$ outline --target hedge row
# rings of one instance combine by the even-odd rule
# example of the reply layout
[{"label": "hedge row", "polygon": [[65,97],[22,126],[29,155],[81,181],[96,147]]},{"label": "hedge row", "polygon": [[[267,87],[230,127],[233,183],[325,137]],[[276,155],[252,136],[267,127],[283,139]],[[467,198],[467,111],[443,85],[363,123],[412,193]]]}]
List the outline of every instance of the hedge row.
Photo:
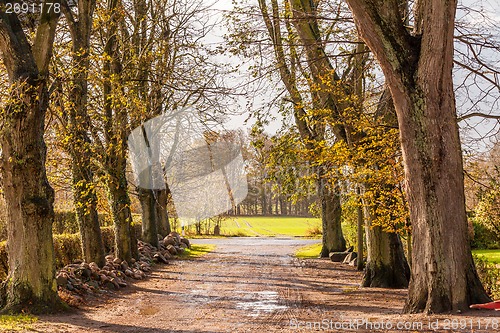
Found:
[{"label": "hedge row", "polygon": [[[77,232],[72,234],[57,234],[53,236],[54,244],[56,270],[61,268],[77,259],[81,259],[82,257],[80,236]],[[106,254],[114,250],[114,234],[113,227],[102,227],[101,231]],[[8,270],[8,259],[6,249],[6,241],[0,242],[0,281],[5,280]],[[140,237],[141,231],[141,224],[134,224],[133,226],[137,237]]]},{"label": "hedge row", "polygon": [[[55,211],[53,227],[53,234],[69,234],[78,233],[79,229],[78,225],[75,211]],[[99,213],[99,219],[101,227],[111,226],[112,222],[108,214],[103,213]]]}]

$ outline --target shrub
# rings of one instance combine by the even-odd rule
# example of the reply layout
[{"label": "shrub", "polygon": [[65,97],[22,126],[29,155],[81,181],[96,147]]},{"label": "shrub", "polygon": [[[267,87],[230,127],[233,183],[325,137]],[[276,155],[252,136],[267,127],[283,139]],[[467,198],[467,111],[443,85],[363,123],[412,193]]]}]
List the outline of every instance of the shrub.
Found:
[{"label": "shrub", "polygon": [[496,249],[500,248],[500,243],[497,235],[493,232],[481,222],[474,218],[472,219],[473,233],[471,240],[471,247],[474,249]]},{"label": "shrub", "polygon": [[[75,211],[56,211],[55,214],[53,226],[53,234],[69,234],[78,233],[79,229]],[[112,225],[112,221],[110,217],[107,213],[99,213],[99,220],[101,227],[106,227]]]},{"label": "shrub", "polygon": [[[54,244],[55,264],[57,269],[61,268],[70,263],[82,258],[81,246],[81,242],[79,233],[66,234],[53,235]],[[106,253],[112,252],[114,249],[114,232],[113,227],[102,227],[101,229],[102,237]],[[6,241],[0,242],[0,281],[5,280],[8,270],[8,260],[6,248]],[[135,223],[132,226],[137,238],[139,238],[141,233],[141,224]]]},{"label": "shrub", "polygon": [[494,299],[500,299],[500,285],[496,283],[499,281],[500,275],[500,270],[497,265],[490,262],[484,258],[474,255],[474,259],[477,271],[481,281],[487,293]]},{"label": "shrub", "polygon": [[346,241],[346,246],[357,246],[357,205],[355,196],[347,196],[342,203],[342,213],[341,217],[342,221],[342,229],[344,237]]},{"label": "shrub", "polygon": [[311,227],[306,230],[305,235],[307,237],[314,237],[321,236],[322,234],[322,230],[320,227],[316,226],[312,227]]},{"label": "shrub", "polygon": [[54,221],[53,226],[53,234],[73,234],[78,232],[79,230],[75,211],[55,211]]},{"label": "shrub", "polygon": [[489,239],[493,239],[496,243],[500,243],[500,167],[495,167],[494,176],[490,179],[488,188],[483,190],[478,193],[478,197],[479,201],[474,210],[474,216],[471,218],[476,225],[473,231],[476,231],[476,226],[480,226],[483,228],[477,230],[482,237],[481,232],[485,233],[484,239],[479,240],[488,242]]},{"label": "shrub", "polygon": [[66,234],[54,235],[54,246],[55,260],[56,268],[60,268],[72,262],[76,259],[82,258],[81,245],[79,234],[75,233],[71,234]]}]

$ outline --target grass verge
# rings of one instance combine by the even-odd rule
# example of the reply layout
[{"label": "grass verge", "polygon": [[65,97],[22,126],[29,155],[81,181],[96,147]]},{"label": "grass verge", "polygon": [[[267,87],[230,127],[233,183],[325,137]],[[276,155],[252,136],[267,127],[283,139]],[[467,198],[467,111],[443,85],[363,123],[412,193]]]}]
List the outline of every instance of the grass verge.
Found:
[{"label": "grass verge", "polygon": [[482,257],[488,261],[492,263],[499,264],[500,262],[500,250],[496,249],[497,250],[474,250],[471,252],[479,257]]},{"label": "grass verge", "polygon": [[19,315],[0,315],[0,331],[15,331],[30,330],[32,329],[31,324],[35,323],[38,319],[37,317],[30,315],[23,314]]},{"label": "grass verge", "polygon": [[308,245],[300,248],[295,252],[295,257],[304,259],[313,258],[318,258],[320,254],[322,245],[321,243],[317,243],[317,244]]},{"label": "grass verge", "polygon": [[213,251],[216,247],[216,245],[208,244],[192,244],[190,249],[185,249],[185,251],[178,257],[181,259],[191,259],[200,257],[209,253]]}]

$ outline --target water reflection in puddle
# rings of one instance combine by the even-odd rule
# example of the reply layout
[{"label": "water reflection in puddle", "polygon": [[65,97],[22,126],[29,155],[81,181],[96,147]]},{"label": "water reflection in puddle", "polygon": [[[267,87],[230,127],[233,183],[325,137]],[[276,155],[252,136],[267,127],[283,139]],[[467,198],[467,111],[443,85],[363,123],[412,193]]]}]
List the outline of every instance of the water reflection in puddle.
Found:
[{"label": "water reflection in puddle", "polygon": [[261,291],[259,292],[245,292],[243,298],[248,299],[248,301],[242,302],[237,302],[236,308],[251,312],[247,316],[258,317],[262,313],[270,313],[275,311],[287,309],[287,306],[278,304],[279,298],[278,293],[274,291]]},{"label": "water reflection in puddle", "polygon": [[208,303],[212,301],[210,296],[208,295],[209,291],[210,290],[202,289],[193,289],[189,292],[193,295],[186,300],[185,301],[192,303],[198,303],[202,302],[204,303]]}]

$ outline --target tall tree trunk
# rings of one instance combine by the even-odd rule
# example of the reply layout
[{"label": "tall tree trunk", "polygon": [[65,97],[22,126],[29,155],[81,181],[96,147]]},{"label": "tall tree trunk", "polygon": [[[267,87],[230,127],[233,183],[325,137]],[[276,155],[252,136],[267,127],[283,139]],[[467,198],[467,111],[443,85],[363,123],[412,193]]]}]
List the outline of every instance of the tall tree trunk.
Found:
[{"label": "tall tree trunk", "polygon": [[95,188],[92,160],[91,142],[87,134],[90,130],[90,121],[88,113],[88,79],[90,40],[95,0],[83,0],[79,2],[78,15],[78,21],[74,19],[70,12],[64,7],[63,11],[69,26],[72,39],[73,72],[70,91],[71,101],[69,108],[69,120],[67,126],[67,131],[71,138],[66,148],[72,158],[73,190],[77,219],[79,227],[83,258],[88,262],[94,262],[101,267],[105,264],[105,251],[101,233],[97,209],[97,196]]},{"label": "tall tree trunk", "polygon": [[[408,184],[408,193],[413,235],[412,273],[408,301],[405,307],[406,312],[418,312],[423,310],[436,313],[468,309],[468,304],[489,301],[477,275],[471,253],[465,208],[462,156],[455,113],[453,89],[450,75],[445,79],[449,80],[448,88],[434,90],[427,84],[417,84],[414,92],[410,92],[405,96],[398,96],[405,104],[410,117],[400,124],[404,150],[405,168]],[[433,81],[434,88],[439,87],[439,83]]]},{"label": "tall tree trunk", "polygon": [[[364,247],[364,220],[363,207],[359,204],[358,203],[357,212],[357,270],[361,271],[364,267],[364,253],[363,255]],[[359,196],[361,192],[358,186],[357,191],[357,195]]]},{"label": "tall tree trunk", "polygon": [[[408,287],[410,276],[410,272],[409,265],[405,256],[404,251],[400,237],[395,233],[387,233],[381,227],[373,226],[372,222],[374,218],[373,213],[368,205],[364,204],[365,212],[367,236],[367,247],[368,253],[366,266],[362,285],[366,287],[395,288],[404,288]],[[396,114],[390,93],[386,88],[381,96],[377,108],[376,118],[381,123],[390,126],[397,126]],[[382,199],[375,198],[375,202],[381,201]],[[391,192],[389,187],[386,192]]]},{"label": "tall tree trunk", "polygon": [[132,218],[130,208],[130,200],[127,188],[127,181],[125,177],[125,164],[116,165],[116,169],[112,170],[108,176],[108,181],[107,185],[110,204],[111,208],[115,234],[115,256],[128,262],[133,258],[137,259],[138,255],[134,229],[132,227]]},{"label": "tall tree trunk", "polygon": [[372,226],[372,215],[367,207],[365,207],[365,215],[367,235],[367,260],[362,285],[366,287],[391,288],[407,288],[410,277],[410,270],[404,252],[400,238],[398,234],[385,232],[381,226]]},{"label": "tall tree trunk", "polygon": [[398,118],[402,147],[413,236],[412,270],[405,312],[424,312],[438,313],[468,309],[469,304],[490,301],[476,273],[469,243],[465,207],[462,157],[456,115],[452,76],[453,58],[453,38],[456,1],[419,1],[415,3],[414,31],[409,32],[402,19],[402,12],[396,1],[374,0],[346,0],[353,11],[356,24],[363,39],[379,60],[392,94]]},{"label": "tall tree trunk", "polygon": [[[48,97],[45,80],[38,80],[36,73],[21,73],[31,75],[26,79],[20,77],[12,84],[19,86],[11,94],[12,103],[4,109],[3,125],[1,138],[2,154],[2,168],[3,186],[7,211],[9,274],[3,286],[5,288],[4,311],[9,312],[27,311],[32,312],[49,312],[61,309],[61,304],[57,294],[55,279],[54,258],[52,233],[54,192],[47,179],[45,167],[46,149],[43,139],[45,114],[47,107]],[[22,93],[23,99],[18,99]]]},{"label": "tall tree trunk", "polygon": [[[273,44],[277,66],[281,78],[289,94],[294,105],[294,118],[297,128],[306,147],[312,151],[316,150],[315,143],[320,142],[324,139],[325,127],[317,124],[322,122],[320,118],[310,116],[304,107],[305,103],[297,86],[296,70],[297,54],[293,41],[289,46],[292,57],[289,65],[286,60],[281,33],[281,25],[279,9],[277,0],[271,0],[272,17],[269,13],[265,0],[259,0],[259,6],[267,29]],[[328,256],[330,250],[345,249],[345,241],[343,237],[340,221],[341,208],[339,197],[328,192],[327,187],[323,186],[323,170],[320,170],[320,175],[317,186],[321,203],[323,235],[323,244],[321,256]],[[301,36],[301,42],[307,47],[308,64],[315,80],[325,73],[316,71],[317,67],[314,59],[326,58],[323,51],[319,50],[320,58],[316,57],[318,53],[308,52],[314,49],[321,49],[317,33],[310,37],[308,30],[304,33],[309,36]],[[326,100],[317,96],[311,89],[311,95],[314,95],[314,106],[319,109],[331,107],[330,99]],[[334,129],[335,134],[339,139],[345,137],[344,132],[338,125]],[[293,23],[302,22],[311,28],[311,21],[298,19]],[[296,26],[297,32],[306,31],[300,26]],[[285,21],[287,29],[291,29],[289,21]],[[308,121],[317,125],[312,126]]]},{"label": "tall tree trunk", "polygon": [[262,215],[268,215],[268,208],[266,192],[265,188],[265,184],[261,184],[264,186],[261,186],[261,199]]},{"label": "tall tree trunk", "polygon": [[132,258],[138,259],[137,242],[135,232],[131,225],[132,219],[130,208],[130,198],[128,192],[126,175],[127,137],[129,130],[129,116],[126,108],[121,101],[121,97],[124,93],[122,84],[118,78],[122,77],[123,68],[120,55],[120,45],[118,41],[118,24],[124,18],[120,16],[122,11],[117,9],[120,2],[116,0],[109,0],[107,7],[111,17],[108,22],[107,39],[104,49],[105,54],[109,56],[104,59],[103,66],[104,81],[103,86],[104,110],[105,117],[104,130],[104,138],[107,145],[105,166],[106,170],[109,199],[113,217],[115,232],[115,255],[119,258],[128,261]]},{"label": "tall tree trunk", "polygon": [[158,229],[158,233],[165,236],[171,233],[171,228],[169,219],[167,206],[168,204],[168,198],[169,192],[168,188],[163,190],[157,190],[157,198],[158,204],[156,207],[156,211],[158,223],[157,224]]},{"label": "tall tree trunk", "polygon": [[156,199],[155,190],[150,189],[138,188],[139,196],[139,200],[141,205],[142,211],[142,240],[156,247],[160,246],[159,245],[158,234],[158,218],[157,209],[159,206]]},{"label": "tall tree trunk", "polygon": [[287,206],[287,202],[286,198],[282,195],[281,194],[279,198],[280,206],[280,215],[284,216],[288,215]]},{"label": "tall tree trunk", "polygon": [[268,207],[267,211],[269,212],[269,215],[273,215],[273,204],[272,195],[272,191],[268,191],[268,200],[267,198],[268,203]]},{"label": "tall tree trunk", "polygon": [[319,197],[321,204],[321,212],[322,228],[323,232],[322,237],[322,247],[320,257],[328,257],[330,252],[335,252],[344,251],[346,248],[346,244],[341,227],[341,208],[340,195],[331,190],[330,186],[326,184],[328,182],[322,178],[320,178],[318,188]]},{"label": "tall tree trunk", "polygon": [[46,156],[46,146],[43,138],[46,112],[49,101],[47,88],[48,66],[52,53],[52,47],[59,14],[44,11],[41,15],[32,47],[28,42],[22,26],[16,14],[6,14],[3,10],[0,14],[0,49],[3,61],[8,73],[10,85],[10,99],[0,115],[2,124],[0,133],[2,178],[7,214],[7,229],[8,237],[7,246],[9,274],[2,286],[1,304],[4,312],[54,312],[64,307],[58,296],[55,278],[54,253],[52,234],[54,192],[47,179],[45,166]]},{"label": "tall tree trunk", "polygon": [[[94,262],[101,268],[105,263],[105,250],[102,238],[97,207],[97,196],[95,192],[92,172],[84,162],[91,163],[87,157],[78,158],[73,156],[72,166],[73,174],[73,192],[76,211],[76,215],[80,233],[80,237],[82,249],[83,259],[88,262]],[[77,164],[79,160],[82,164]],[[81,161],[82,159],[87,161]]]}]

